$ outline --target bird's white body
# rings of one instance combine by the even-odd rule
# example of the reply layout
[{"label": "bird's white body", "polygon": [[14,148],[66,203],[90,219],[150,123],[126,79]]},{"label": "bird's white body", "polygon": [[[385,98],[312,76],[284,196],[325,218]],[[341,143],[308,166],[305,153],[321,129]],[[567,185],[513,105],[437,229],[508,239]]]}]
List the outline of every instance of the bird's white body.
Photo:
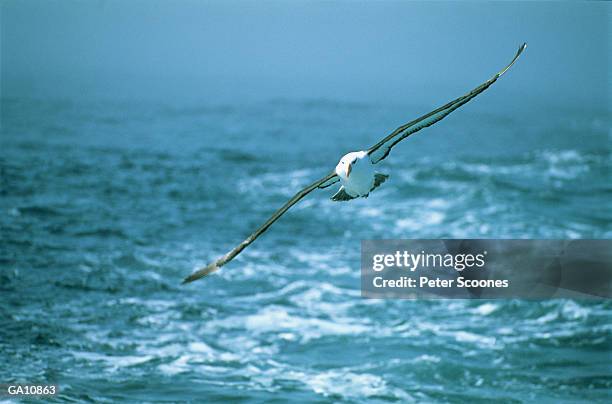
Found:
[{"label": "bird's white body", "polygon": [[342,157],[335,170],[340,179],[342,185],[347,193],[353,197],[367,196],[372,189],[374,184],[375,174],[374,165],[372,164],[368,155],[365,151],[349,153]]}]

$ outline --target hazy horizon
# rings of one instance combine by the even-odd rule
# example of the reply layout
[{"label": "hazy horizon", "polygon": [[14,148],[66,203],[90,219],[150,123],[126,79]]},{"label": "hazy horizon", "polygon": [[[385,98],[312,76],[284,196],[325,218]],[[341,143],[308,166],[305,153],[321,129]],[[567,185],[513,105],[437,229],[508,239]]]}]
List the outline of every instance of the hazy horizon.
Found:
[{"label": "hazy horizon", "polygon": [[337,100],[418,104],[438,103],[462,94],[492,75],[509,61],[521,42],[528,42],[528,49],[519,64],[491,92],[491,105],[525,107],[526,96],[529,104],[598,110],[609,108],[609,5],[602,3],[361,3],[340,2],[288,3],[204,2],[119,2],[115,1],[77,2],[6,1],[2,3],[2,97],[162,100],[169,103],[189,101],[212,103],[254,102],[278,98],[287,99],[327,98]]}]

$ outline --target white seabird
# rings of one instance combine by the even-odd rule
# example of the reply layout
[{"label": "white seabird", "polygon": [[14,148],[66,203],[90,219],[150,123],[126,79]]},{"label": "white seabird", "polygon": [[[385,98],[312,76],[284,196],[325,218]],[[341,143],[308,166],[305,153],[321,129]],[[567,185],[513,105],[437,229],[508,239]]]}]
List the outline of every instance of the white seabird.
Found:
[{"label": "white seabird", "polygon": [[400,127],[370,148],[364,151],[352,152],[342,157],[334,170],[324,177],[314,182],[298,192],[284,205],[280,208],[261,226],[236,247],[214,262],[194,272],[184,279],[183,283],[188,283],[201,278],[217,270],[235,257],[263,233],[290,208],[315,189],[326,188],[340,181],[341,186],[337,193],[331,197],[332,201],[345,201],[360,197],[367,197],[369,193],[382,184],[388,177],[387,175],[376,173],[373,166],[387,157],[391,149],[398,143],[407,137],[426,127],[431,126],[474,98],[488,88],[512,66],[526,47],[525,42],[519,48],[511,62],[503,69],[488,80],[468,93]]}]

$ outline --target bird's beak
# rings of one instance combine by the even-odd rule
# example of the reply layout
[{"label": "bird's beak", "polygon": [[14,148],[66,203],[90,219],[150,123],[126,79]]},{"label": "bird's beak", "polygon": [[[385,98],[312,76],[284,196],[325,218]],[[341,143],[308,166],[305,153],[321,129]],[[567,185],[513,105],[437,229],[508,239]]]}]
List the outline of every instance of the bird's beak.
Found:
[{"label": "bird's beak", "polygon": [[347,173],[347,178],[348,178],[351,172],[352,168],[352,163],[350,165],[349,163],[346,171]]}]

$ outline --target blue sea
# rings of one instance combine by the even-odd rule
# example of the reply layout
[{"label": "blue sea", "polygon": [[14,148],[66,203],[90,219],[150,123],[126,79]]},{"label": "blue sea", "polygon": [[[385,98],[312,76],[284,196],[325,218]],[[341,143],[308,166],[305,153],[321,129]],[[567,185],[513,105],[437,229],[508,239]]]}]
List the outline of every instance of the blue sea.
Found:
[{"label": "blue sea", "polygon": [[293,208],[236,259],[208,278],[182,287],[182,278],[230,250],[303,186],[328,173],[344,153],[369,147],[396,127],[429,110],[433,106],[353,102],[325,99],[282,99],[228,104],[2,98],[1,113],[0,383],[58,383],[60,393],[46,402],[444,402],[552,402],[611,402],[612,383],[612,303],[608,300],[367,300],[360,296],[360,240],[365,239],[406,238],[612,238],[612,159],[609,115],[602,111],[534,109],[524,114],[511,109],[488,112],[485,96],[479,108],[466,107],[399,144],[378,169],[391,178],[367,198],[339,204],[328,200],[335,190],[317,190]]}]

